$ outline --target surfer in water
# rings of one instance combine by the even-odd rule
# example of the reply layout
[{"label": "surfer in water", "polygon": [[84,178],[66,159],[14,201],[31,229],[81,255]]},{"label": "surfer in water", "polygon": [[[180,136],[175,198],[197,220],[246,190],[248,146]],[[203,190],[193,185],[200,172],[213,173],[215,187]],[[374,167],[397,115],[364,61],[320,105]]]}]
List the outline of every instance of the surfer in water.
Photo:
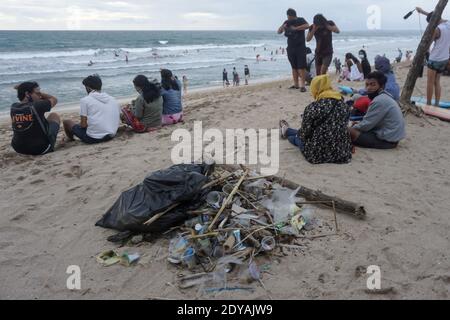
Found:
[{"label": "surfer in water", "polygon": [[91,59],[90,62],[88,64],[89,67],[93,65],[94,65],[94,63]]}]

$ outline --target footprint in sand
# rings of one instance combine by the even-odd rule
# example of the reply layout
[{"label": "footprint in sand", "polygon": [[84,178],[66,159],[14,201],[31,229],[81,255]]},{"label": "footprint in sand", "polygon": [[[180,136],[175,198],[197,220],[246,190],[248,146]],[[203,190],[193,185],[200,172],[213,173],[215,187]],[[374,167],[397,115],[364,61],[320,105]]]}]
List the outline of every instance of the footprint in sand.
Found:
[{"label": "footprint in sand", "polygon": [[37,179],[39,180],[35,180],[29,183],[33,185],[36,184],[42,183],[45,181],[41,179]]},{"label": "footprint in sand", "polygon": [[36,175],[40,173],[41,172],[43,171],[39,169],[34,169],[30,171],[31,175]]}]

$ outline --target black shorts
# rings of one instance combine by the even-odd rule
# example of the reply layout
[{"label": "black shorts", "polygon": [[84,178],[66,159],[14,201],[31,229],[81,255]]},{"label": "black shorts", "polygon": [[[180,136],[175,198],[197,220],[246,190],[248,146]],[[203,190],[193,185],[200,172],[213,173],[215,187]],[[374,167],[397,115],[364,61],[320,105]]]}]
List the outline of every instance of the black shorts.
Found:
[{"label": "black shorts", "polygon": [[399,142],[390,142],[383,140],[379,139],[374,132],[361,132],[359,136],[355,142],[354,140],[354,145],[365,148],[380,149],[393,149],[397,147],[398,143]]},{"label": "black shorts", "polygon": [[48,144],[44,144],[36,146],[31,147],[31,148],[27,145],[16,145],[12,144],[13,149],[17,152],[21,154],[34,155],[43,155],[54,151],[54,148],[56,143],[57,137],[60,127],[58,123],[52,121],[48,121],[48,130],[47,132],[48,136],[46,140],[44,137],[43,141],[48,140]]},{"label": "black shorts", "polygon": [[306,49],[301,47],[299,48],[288,49],[287,52],[289,62],[290,62],[292,69],[299,70],[308,68],[307,67]]},{"label": "black shorts", "polygon": [[83,142],[87,144],[95,144],[99,143],[106,142],[113,139],[113,136],[107,135],[104,138],[100,139],[93,138],[87,135],[87,128],[83,128],[78,124],[77,124],[72,127],[72,131],[74,135],[80,139]]}]

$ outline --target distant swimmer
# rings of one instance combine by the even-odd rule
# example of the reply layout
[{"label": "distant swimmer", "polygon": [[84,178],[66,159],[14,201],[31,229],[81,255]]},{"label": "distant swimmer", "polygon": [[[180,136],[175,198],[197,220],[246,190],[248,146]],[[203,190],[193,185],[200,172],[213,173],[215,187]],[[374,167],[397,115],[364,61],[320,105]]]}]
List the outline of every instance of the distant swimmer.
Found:
[{"label": "distant swimmer", "polygon": [[118,55],[117,51],[114,51],[114,53],[115,57],[119,57],[119,53]]},{"label": "distant swimmer", "polygon": [[93,65],[94,65],[94,63],[91,59],[90,62],[88,64],[89,67]]}]

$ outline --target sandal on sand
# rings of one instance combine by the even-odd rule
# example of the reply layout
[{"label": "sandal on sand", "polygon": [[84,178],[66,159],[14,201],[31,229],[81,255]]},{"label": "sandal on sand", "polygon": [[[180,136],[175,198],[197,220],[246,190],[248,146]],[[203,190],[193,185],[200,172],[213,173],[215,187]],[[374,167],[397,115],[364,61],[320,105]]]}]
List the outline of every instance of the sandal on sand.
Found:
[{"label": "sandal on sand", "polygon": [[280,120],[279,124],[280,128],[280,132],[281,138],[286,139],[287,139],[286,133],[288,128],[289,128],[289,126],[287,122],[287,121],[284,120]]},{"label": "sandal on sand", "polygon": [[298,89],[300,88],[294,85],[288,88],[289,89]]},{"label": "sandal on sand", "polygon": [[300,90],[302,92],[306,92],[307,91],[306,87],[301,87]]}]

